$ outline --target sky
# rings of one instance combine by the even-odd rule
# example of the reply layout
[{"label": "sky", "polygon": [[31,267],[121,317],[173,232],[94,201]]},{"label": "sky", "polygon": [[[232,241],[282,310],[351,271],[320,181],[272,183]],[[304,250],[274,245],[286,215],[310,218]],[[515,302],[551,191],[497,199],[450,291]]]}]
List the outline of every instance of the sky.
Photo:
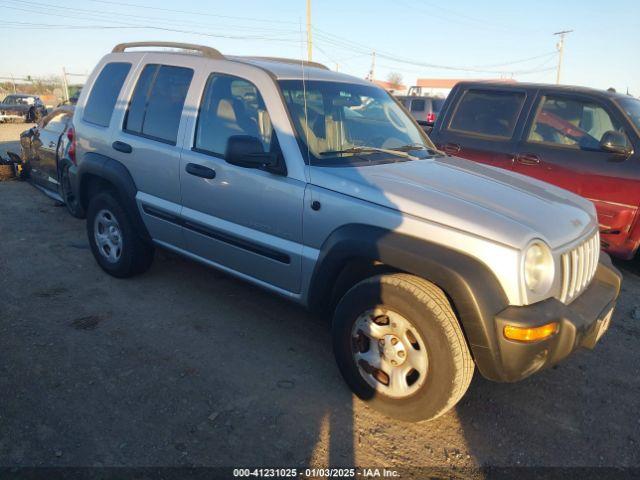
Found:
[{"label": "sky", "polygon": [[[561,83],[588,86],[605,89],[611,87],[640,96],[640,4],[637,0],[491,1],[454,0],[447,1],[407,0],[312,0],[313,59],[335,69],[360,77],[366,76],[371,68],[372,52],[376,51],[375,79],[386,80],[391,72],[399,73],[406,85],[415,84],[416,78],[512,78],[521,81],[555,83],[558,58],[555,31],[574,30],[566,36]],[[0,77],[43,77],[61,74],[63,67],[72,74],[69,81],[82,83],[95,64],[118,43],[139,40],[159,40],[197,43],[215,47],[225,54],[306,57],[306,0],[212,0],[208,1],[128,0],[0,0]]]}]

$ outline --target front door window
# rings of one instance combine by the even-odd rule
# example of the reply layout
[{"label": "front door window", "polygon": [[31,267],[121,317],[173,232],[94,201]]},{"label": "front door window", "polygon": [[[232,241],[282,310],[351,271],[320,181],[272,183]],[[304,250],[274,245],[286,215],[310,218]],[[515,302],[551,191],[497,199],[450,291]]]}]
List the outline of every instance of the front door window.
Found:
[{"label": "front door window", "polygon": [[545,96],[542,100],[528,136],[528,142],[548,144],[586,150],[600,150],[600,141],[606,132],[614,130],[620,130],[619,126],[603,107],[595,103],[578,99],[550,96]]}]

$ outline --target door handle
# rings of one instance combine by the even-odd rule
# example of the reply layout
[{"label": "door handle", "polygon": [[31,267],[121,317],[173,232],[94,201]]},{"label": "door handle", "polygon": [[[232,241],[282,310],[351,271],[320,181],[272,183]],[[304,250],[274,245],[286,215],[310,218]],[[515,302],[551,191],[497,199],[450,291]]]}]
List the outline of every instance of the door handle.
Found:
[{"label": "door handle", "polygon": [[451,143],[449,143],[444,146],[444,151],[448,154],[452,155],[460,152],[462,148],[459,144]]},{"label": "door handle", "polygon": [[524,165],[536,165],[540,164],[540,159],[537,155],[525,153],[526,154],[518,154],[516,157],[516,161]]},{"label": "door handle", "polygon": [[188,163],[185,168],[186,172],[192,175],[208,179],[212,179],[215,178],[216,174],[215,170],[205,166],[197,164],[192,163]]},{"label": "door handle", "polygon": [[132,153],[132,146],[124,142],[119,141],[115,141],[112,145],[112,148],[118,151],[125,153]]}]

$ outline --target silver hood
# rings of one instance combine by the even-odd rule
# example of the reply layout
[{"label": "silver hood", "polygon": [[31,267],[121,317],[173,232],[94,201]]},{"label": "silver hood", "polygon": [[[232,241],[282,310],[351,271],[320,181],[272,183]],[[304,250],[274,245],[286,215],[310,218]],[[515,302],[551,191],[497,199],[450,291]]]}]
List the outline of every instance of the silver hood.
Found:
[{"label": "silver hood", "polygon": [[519,174],[454,157],[437,157],[429,159],[353,167],[310,167],[311,182],[315,185],[399,211],[409,215],[521,249],[533,238],[540,238],[555,249],[593,231],[597,225],[596,211],[591,202],[563,189]]}]

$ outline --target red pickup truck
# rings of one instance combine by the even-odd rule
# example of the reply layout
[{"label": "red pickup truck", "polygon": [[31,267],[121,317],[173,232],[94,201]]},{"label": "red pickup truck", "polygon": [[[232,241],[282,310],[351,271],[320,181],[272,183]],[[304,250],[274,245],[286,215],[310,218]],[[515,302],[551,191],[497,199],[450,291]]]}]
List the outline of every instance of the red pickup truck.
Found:
[{"label": "red pickup truck", "polygon": [[640,100],[627,95],[580,87],[517,83],[461,82],[455,86],[446,101],[430,135],[439,148],[450,154],[513,171],[551,183],[579,194],[593,202],[598,212],[601,233],[602,247],[612,255],[625,259],[634,257],[640,244],[640,224],[638,212],[640,205]]}]

